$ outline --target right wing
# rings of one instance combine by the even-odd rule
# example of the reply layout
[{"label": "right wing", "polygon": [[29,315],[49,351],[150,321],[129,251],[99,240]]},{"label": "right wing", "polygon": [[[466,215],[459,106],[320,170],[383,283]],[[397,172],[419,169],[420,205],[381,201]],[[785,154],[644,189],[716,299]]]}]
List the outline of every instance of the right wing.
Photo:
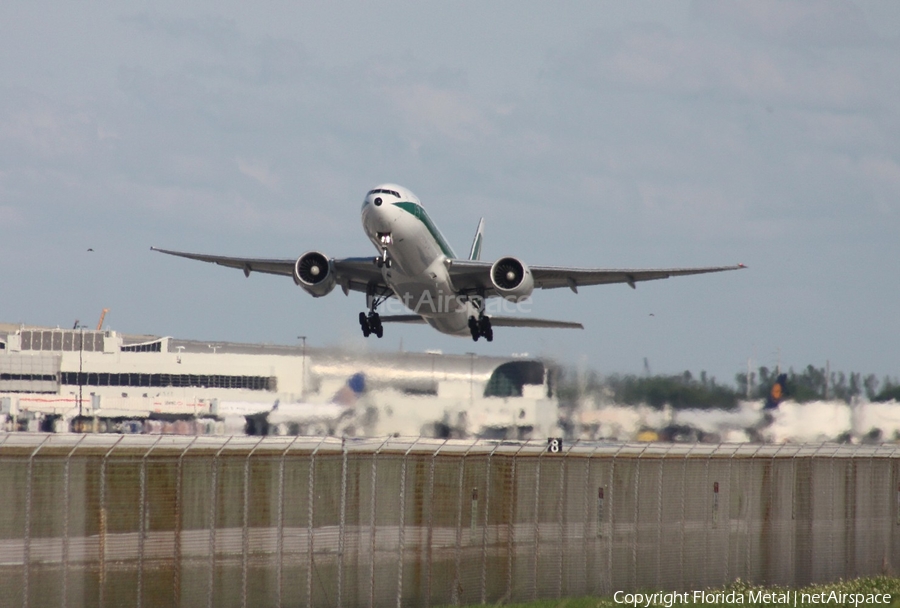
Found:
[{"label": "right wing", "polygon": [[492,327],[509,327],[532,328],[553,328],[560,329],[564,328],[575,329],[584,329],[583,324],[576,322],[560,321],[536,318],[522,317],[511,317],[489,316]]},{"label": "right wing", "polygon": [[[389,289],[383,279],[381,272],[373,263],[373,257],[359,257],[355,258],[332,259],[337,284],[343,288],[345,293],[351,290],[366,293],[371,290],[377,292]],[[151,250],[175,256],[212,263],[242,270],[247,277],[253,272],[293,277],[295,259],[245,258],[181,252],[151,247]]]},{"label": "right wing", "polygon": [[[576,292],[578,287],[604,284],[625,283],[634,288],[637,282],[662,279],[671,277],[720,272],[746,268],[743,264],[729,266],[651,269],[599,269],[544,266],[531,266],[530,270],[533,276],[535,289],[549,289],[567,287]],[[454,259],[447,262],[451,282],[460,293],[480,292],[489,297],[496,294],[490,275],[492,262]]]}]

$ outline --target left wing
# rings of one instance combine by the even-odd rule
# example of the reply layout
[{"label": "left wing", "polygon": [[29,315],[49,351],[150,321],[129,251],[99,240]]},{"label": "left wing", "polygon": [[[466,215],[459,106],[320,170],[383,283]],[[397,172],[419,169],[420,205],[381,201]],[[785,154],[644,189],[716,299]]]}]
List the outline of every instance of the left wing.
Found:
[{"label": "left wing", "polygon": [[174,256],[213,263],[232,268],[240,269],[244,271],[245,276],[249,276],[251,271],[286,276],[293,276],[293,270],[296,259],[275,259],[253,258],[242,258],[181,252],[151,247],[151,250]]},{"label": "left wing", "polygon": [[[366,293],[371,286],[376,292],[389,289],[385,283],[380,270],[374,265],[372,256],[354,258],[332,259],[336,282],[346,291],[352,290]],[[253,272],[293,277],[295,259],[245,258],[181,252],[151,247],[151,250],[180,257],[212,263],[242,270],[247,277]]]},{"label": "left wing", "polygon": [[[669,278],[673,276],[682,276],[736,270],[746,268],[743,264],[728,266],[653,269],[598,269],[545,266],[530,266],[535,288],[548,289],[566,287],[577,293],[577,287],[616,283],[625,283],[634,288],[637,282]],[[483,291],[486,296],[496,295],[490,275],[492,263],[488,262],[461,260],[448,260],[448,268],[451,280],[455,288],[461,292],[474,292]]]}]

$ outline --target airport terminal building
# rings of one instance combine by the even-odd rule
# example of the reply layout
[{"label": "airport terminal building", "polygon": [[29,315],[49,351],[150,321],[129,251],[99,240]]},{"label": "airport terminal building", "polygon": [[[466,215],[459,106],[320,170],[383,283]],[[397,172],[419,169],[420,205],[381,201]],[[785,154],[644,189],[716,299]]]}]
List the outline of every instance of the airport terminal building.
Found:
[{"label": "airport terminal building", "polygon": [[109,330],[62,329],[0,324],[0,420],[11,430],[204,433],[309,434],[347,436],[383,436],[394,435],[443,437],[540,438],[557,434],[557,410],[553,367],[533,358],[442,354],[437,352],[353,353],[328,348],[211,342],[144,335],[128,335]]}]

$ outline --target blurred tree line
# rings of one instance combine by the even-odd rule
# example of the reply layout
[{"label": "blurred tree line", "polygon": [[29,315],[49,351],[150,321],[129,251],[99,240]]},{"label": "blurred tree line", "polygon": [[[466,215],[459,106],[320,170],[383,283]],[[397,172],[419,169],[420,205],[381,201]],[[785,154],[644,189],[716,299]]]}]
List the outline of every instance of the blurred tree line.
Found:
[{"label": "blurred tree line", "polygon": [[[646,404],[658,409],[667,404],[676,409],[732,409],[741,401],[765,399],[777,378],[778,372],[763,366],[748,376],[746,372],[735,374],[735,385],[721,384],[702,370],[698,377],[688,371],[675,375],[626,375],[614,374],[604,377],[593,371],[582,374],[567,368],[561,369],[558,381],[558,394],[562,403],[574,405],[579,396],[597,396],[601,401],[631,405]],[[787,380],[785,391],[786,399],[801,402],[824,400],[840,400],[848,403],[852,400],[864,398],[874,402],[900,401],[900,382],[887,376],[880,380],[873,374],[834,372],[810,365],[798,373],[792,367],[786,372]]]}]

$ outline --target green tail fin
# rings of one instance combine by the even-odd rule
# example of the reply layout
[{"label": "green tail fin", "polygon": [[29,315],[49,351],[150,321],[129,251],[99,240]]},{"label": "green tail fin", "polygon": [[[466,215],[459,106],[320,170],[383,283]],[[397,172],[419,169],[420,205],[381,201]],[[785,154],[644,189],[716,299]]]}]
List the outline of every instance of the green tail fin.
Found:
[{"label": "green tail fin", "polygon": [[469,260],[473,260],[475,261],[480,260],[483,240],[484,218],[482,217],[479,222],[469,255]]}]

